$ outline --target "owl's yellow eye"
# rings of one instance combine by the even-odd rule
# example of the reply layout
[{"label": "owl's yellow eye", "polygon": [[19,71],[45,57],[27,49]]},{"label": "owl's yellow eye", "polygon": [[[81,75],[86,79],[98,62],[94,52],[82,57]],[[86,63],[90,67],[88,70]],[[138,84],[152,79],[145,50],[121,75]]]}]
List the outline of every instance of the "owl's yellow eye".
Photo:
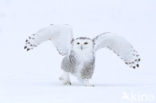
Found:
[{"label": "owl's yellow eye", "polygon": [[89,43],[87,42],[83,43],[86,45]]},{"label": "owl's yellow eye", "polygon": [[78,45],[81,43],[77,42]]}]

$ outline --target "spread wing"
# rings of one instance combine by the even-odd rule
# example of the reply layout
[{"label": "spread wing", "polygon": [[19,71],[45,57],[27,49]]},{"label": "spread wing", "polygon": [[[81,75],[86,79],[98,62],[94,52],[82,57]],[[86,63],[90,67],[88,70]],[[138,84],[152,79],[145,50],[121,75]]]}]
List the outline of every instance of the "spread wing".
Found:
[{"label": "spread wing", "polygon": [[70,25],[64,24],[66,25],[51,25],[42,29],[40,29],[37,33],[33,34],[26,39],[24,49],[26,49],[28,51],[34,48],[35,47],[36,47],[43,42],[50,40],[51,40],[57,49],[60,54],[63,55],[67,55],[71,47],[71,41],[73,37],[73,34],[72,29]]},{"label": "spread wing", "polygon": [[130,67],[135,69],[135,68],[139,67],[140,57],[138,53],[128,41],[122,37],[119,36],[111,33],[104,33],[97,36],[97,37],[93,39],[93,40],[95,44],[94,47],[96,52],[98,50],[106,47],[113,51],[125,62],[125,64],[129,65]]}]

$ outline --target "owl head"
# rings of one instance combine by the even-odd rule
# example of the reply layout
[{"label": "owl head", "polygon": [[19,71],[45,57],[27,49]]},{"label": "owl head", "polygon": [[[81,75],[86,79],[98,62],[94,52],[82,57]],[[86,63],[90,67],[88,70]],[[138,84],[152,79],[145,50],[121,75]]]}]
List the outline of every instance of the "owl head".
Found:
[{"label": "owl head", "polygon": [[74,50],[83,52],[84,51],[92,51],[94,47],[94,43],[92,39],[85,37],[80,37],[78,38],[77,38],[73,40],[72,41],[72,49]]}]

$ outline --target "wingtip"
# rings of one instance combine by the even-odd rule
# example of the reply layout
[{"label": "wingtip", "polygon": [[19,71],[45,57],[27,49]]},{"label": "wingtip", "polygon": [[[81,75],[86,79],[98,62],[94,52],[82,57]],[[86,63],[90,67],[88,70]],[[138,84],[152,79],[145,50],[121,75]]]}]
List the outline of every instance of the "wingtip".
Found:
[{"label": "wingtip", "polygon": [[138,64],[135,66],[139,67],[139,64]]},{"label": "wingtip", "polygon": [[141,65],[137,64],[131,68],[136,69],[140,67],[140,66]]},{"label": "wingtip", "polygon": [[24,46],[24,49],[28,48],[26,47],[28,46]]},{"label": "wingtip", "polygon": [[27,52],[28,51],[31,49],[27,48]]},{"label": "wingtip", "polygon": [[27,52],[28,51],[31,49],[26,46],[24,46],[24,50],[25,48]]}]

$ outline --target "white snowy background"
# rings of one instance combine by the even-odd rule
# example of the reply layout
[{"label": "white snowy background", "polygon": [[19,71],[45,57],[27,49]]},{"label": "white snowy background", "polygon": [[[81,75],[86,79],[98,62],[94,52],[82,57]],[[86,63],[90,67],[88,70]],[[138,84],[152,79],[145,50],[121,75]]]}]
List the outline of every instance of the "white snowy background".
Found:
[{"label": "white snowy background", "polygon": [[[0,103],[156,103],[156,27],[156,0],[0,0]],[[103,32],[114,32],[124,37],[131,42],[134,47],[140,54],[142,59],[141,66],[139,69],[134,70],[125,65],[114,53],[106,49],[101,50],[96,53],[96,66],[94,75],[91,81],[96,87],[86,87],[82,86],[77,82],[76,78],[72,76],[72,86],[64,86],[59,82],[58,77],[60,76],[61,72],[60,66],[62,57],[60,56],[51,42],[46,42],[30,52],[23,51],[24,43],[27,36],[50,24],[68,24],[72,25],[74,29],[75,37],[82,36],[87,36],[92,38]]]}]

